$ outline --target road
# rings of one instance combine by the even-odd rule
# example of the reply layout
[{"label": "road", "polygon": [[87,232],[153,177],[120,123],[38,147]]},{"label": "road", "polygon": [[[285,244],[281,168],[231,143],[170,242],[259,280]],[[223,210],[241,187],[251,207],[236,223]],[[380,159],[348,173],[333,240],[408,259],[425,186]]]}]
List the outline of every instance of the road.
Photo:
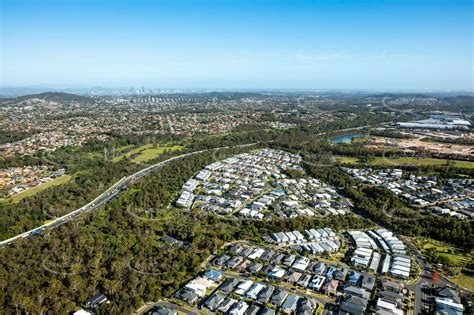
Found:
[{"label": "road", "polygon": [[[59,217],[48,223],[0,242],[0,247],[3,247],[14,242],[14,241],[32,236],[37,234],[41,234],[45,229],[52,229],[79,217],[79,216],[97,209],[105,205],[117,196],[120,192],[126,188],[136,180],[165,165],[175,160],[181,159],[189,156],[211,151],[214,151],[231,148],[230,146],[215,148],[191,152],[170,158],[166,160],[147,167],[133,174],[123,178],[118,181],[92,201],[82,207],[71,212],[63,216]],[[252,146],[257,143],[249,143],[251,144],[238,145],[232,147],[239,148]]]},{"label": "road", "polygon": [[166,301],[157,301],[159,302],[154,302],[146,305],[136,312],[134,313],[137,314],[145,314],[150,311],[156,306],[166,307],[167,308],[171,309],[175,309],[179,312],[186,314],[193,315],[198,315],[200,311],[196,310],[191,310]]}]

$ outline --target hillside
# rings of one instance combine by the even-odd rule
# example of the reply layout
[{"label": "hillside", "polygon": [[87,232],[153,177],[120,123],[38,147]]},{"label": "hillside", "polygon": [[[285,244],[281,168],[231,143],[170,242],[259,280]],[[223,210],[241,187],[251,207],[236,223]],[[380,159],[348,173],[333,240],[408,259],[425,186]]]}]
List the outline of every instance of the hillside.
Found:
[{"label": "hillside", "polygon": [[89,103],[93,101],[93,99],[89,97],[79,95],[60,92],[46,92],[44,93],[28,95],[27,95],[16,98],[16,100],[21,101],[32,99],[39,99],[47,101],[60,102],[69,102],[73,101],[81,103]]}]

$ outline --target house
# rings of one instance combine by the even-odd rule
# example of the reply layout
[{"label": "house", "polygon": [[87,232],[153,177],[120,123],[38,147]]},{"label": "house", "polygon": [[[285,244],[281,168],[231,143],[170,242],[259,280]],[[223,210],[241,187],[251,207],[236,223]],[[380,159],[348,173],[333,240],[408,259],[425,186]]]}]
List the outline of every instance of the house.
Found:
[{"label": "house", "polygon": [[275,258],[274,256],[271,262],[272,264],[277,265],[281,263],[281,262],[285,257],[285,255],[283,254],[277,254],[276,256],[275,254]]},{"label": "house", "polygon": [[346,279],[348,271],[348,269],[343,267],[337,270],[334,275],[334,279],[337,280],[344,282]]},{"label": "house", "polygon": [[219,311],[223,313],[224,313],[228,312],[237,301],[226,296],[224,300],[221,302],[219,307],[218,310]]},{"label": "house", "polygon": [[382,287],[384,291],[390,291],[398,293],[401,293],[404,287],[402,283],[391,281],[386,281],[382,282]]},{"label": "house", "polygon": [[248,257],[253,253],[255,249],[254,249],[250,247],[244,247],[241,252],[240,255],[245,256],[243,257]]},{"label": "house", "polygon": [[229,315],[244,315],[249,306],[246,302],[242,301],[238,301],[238,302],[234,304],[230,310],[228,312]]},{"label": "house", "polygon": [[219,288],[219,290],[223,292],[228,293],[232,292],[236,286],[237,286],[240,281],[239,279],[235,278],[230,278],[226,280],[225,281]]},{"label": "house", "polygon": [[177,298],[189,304],[193,304],[198,300],[199,296],[192,290],[184,288],[185,289],[180,290],[177,295]]},{"label": "house", "polygon": [[358,272],[352,271],[349,274],[348,279],[348,283],[352,285],[357,285],[358,282],[361,276]]},{"label": "house", "polygon": [[186,284],[184,288],[193,291],[197,296],[202,297],[205,295],[206,291],[212,284],[212,282],[205,278],[198,277],[198,278],[192,280]]},{"label": "house", "polygon": [[184,246],[184,242],[182,241],[180,241],[170,236],[166,235],[160,239],[160,240],[168,244],[173,245]]},{"label": "house", "polygon": [[318,306],[317,302],[313,299],[305,296],[299,299],[299,304],[297,310],[297,315],[312,315]]},{"label": "house", "polygon": [[313,268],[313,272],[316,274],[322,275],[326,268],[326,265],[322,262],[318,262]]},{"label": "house", "polygon": [[251,299],[256,300],[259,294],[265,287],[264,285],[259,283],[254,283],[251,288],[247,291],[246,296],[246,297]]},{"label": "house", "polygon": [[391,314],[399,315],[403,315],[404,314],[403,310],[399,309],[397,306],[397,304],[390,301],[385,300],[382,298],[378,298],[377,301],[376,305],[376,309],[379,313],[384,312]]},{"label": "house", "polygon": [[251,305],[247,310],[245,313],[245,315],[257,315],[259,312],[260,311],[260,307],[256,305]]},{"label": "house", "polygon": [[217,292],[214,294],[209,298],[208,298],[204,304],[204,308],[205,307],[211,311],[215,311],[224,300],[226,296],[227,295]]},{"label": "house", "polygon": [[271,298],[270,303],[278,307],[281,306],[288,295],[289,294],[288,291],[278,288],[277,288],[273,294]]},{"label": "house", "polygon": [[366,299],[368,299],[370,295],[371,294],[364,289],[358,287],[352,286],[345,286],[343,290],[344,294],[359,297]]},{"label": "house", "polygon": [[296,260],[292,267],[298,270],[304,271],[308,266],[310,261],[309,260],[308,258],[302,256],[297,259]]},{"label": "house", "polygon": [[281,308],[283,312],[290,313],[295,311],[298,305],[299,298],[297,295],[289,294],[282,305]]},{"label": "house", "polygon": [[315,291],[320,291],[322,287],[326,280],[327,279],[323,276],[317,275],[313,277],[313,278],[309,284],[308,287],[314,290]]},{"label": "house", "polygon": [[398,293],[390,291],[380,291],[379,294],[379,298],[380,298],[385,301],[389,302],[396,305],[398,308],[402,308],[405,306],[404,301],[404,296],[400,293]]},{"label": "house", "polygon": [[194,194],[188,191],[183,191],[180,196],[176,202],[177,205],[182,207],[184,208],[190,208],[194,200],[195,196]]},{"label": "house", "polygon": [[261,277],[267,277],[269,273],[273,270],[274,266],[270,265],[264,265],[264,266],[260,271],[259,273],[258,271],[258,275]]},{"label": "house", "polygon": [[263,267],[264,266],[260,263],[253,263],[249,264],[249,265],[247,269],[250,273],[256,273],[260,271]]},{"label": "house", "polygon": [[261,255],[260,259],[264,261],[270,261],[271,259],[275,254],[272,250],[267,250]]},{"label": "house", "polygon": [[231,258],[226,262],[226,266],[233,269],[237,267],[239,264],[243,262],[244,258],[241,256],[235,256]]},{"label": "house", "polygon": [[362,279],[362,288],[364,288],[369,291],[372,291],[374,287],[375,283],[375,278],[369,275],[364,275]]},{"label": "house", "polygon": [[147,312],[147,314],[154,315],[177,315],[177,310],[173,308],[162,306],[154,306],[152,309]]},{"label": "house", "polygon": [[224,266],[226,262],[230,259],[231,259],[231,257],[227,255],[222,255],[224,256],[219,256],[213,259],[212,263],[217,266]]},{"label": "house", "polygon": [[297,280],[297,285],[305,288],[307,287],[311,279],[311,276],[312,275],[304,273],[306,274],[302,274],[298,281]]},{"label": "house", "polygon": [[285,270],[278,266],[276,266],[269,272],[268,276],[272,278],[279,279],[281,279],[285,274]]},{"label": "house", "polygon": [[275,315],[275,310],[265,307],[264,306],[261,310],[259,315]]},{"label": "house", "polygon": [[329,266],[326,272],[326,276],[329,280],[333,280],[334,275],[337,269],[333,266]]},{"label": "house", "polygon": [[286,281],[291,284],[296,284],[300,277],[301,277],[302,274],[303,273],[292,270],[289,270],[285,277],[284,276],[285,281]]},{"label": "house", "polygon": [[270,285],[267,285],[260,293],[257,300],[260,303],[264,304],[268,302],[273,294],[275,289],[276,288]]},{"label": "house", "polygon": [[204,274],[204,277],[214,282],[219,281],[222,277],[222,273],[218,271],[212,269],[208,269]]},{"label": "house", "polygon": [[260,258],[265,251],[263,248],[257,248],[255,249],[254,249],[252,253],[248,256],[249,259],[253,259]]},{"label": "house", "polygon": [[253,283],[253,281],[251,280],[245,280],[241,282],[237,285],[237,286],[234,292],[234,293],[238,295],[242,295],[249,290]]},{"label": "house", "polygon": [[107,297],[103,294],[100,294],[100,293],[93,296],[86,300],[86,301],[84,304],[86,308],[90,308],[94,309],[98,307],[101,304],[105,302],[106,304],[108,301]]},{"label": "house", "polygon": [[245,271],[251,263],[249,260],[244,260],[242,263],[235,268],[236,271],[241,273]]},{"label": "house", "polygon": [[235,255],[239,255],[242,250],[244,250],[245,246],[244,245],[240,243],[235,243],[237,244],[232,245],[229,249],[230,252]]},{"label": "house", "polygon": [[283,264],[287,266],[291,266],[295,260],[296,258],[296,256],[292,254],[290,254],[286,256],[285,257],[283,260]]},{"label": "house", "polygon": [[340,281],[334,280],[327,282],[323,285],[322,290],[326,295],[331,296],[335,296],[337,293],[337,289]]},{"label": "house", "polygon": [[339,310],[339,314],[348,314],[361,315],[365,313],[367,307],[368,301],[367,299],[358,297],[356,296],[349,295],[345,296],[341,302],[340,308]]}]

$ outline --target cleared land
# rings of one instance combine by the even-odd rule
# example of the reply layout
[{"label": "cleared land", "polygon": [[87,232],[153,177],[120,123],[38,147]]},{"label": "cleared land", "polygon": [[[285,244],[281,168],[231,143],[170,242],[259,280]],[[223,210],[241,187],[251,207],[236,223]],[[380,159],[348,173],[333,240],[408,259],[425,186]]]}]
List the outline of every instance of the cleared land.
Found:
[{"label": "cleared land", "polygon": [[428,142],[424,141],[420,138],[414,139],[400,139],[380,137],[370,137],[369,143],[365,145],[368,148],[372,148],[379,149],[385,147],[388,149],[391,148],[397,148],[403,151],[408,152],[412,152],[427,151],[444,154],[455,154],[463,156],[468,156],[472,155],[474,150],[472,146],[467,145],[432,142]]},{"label": "cleared land", "polygon": [[[393,158],[375,157],[374,159],[366,163],[371,165],[382,166],[414,165],[420,166],[435,165],[446,165],[448,162],[453,164],[452,166],[460,168],[474,168],[474,162],[442,159],[430,158],[417,158],[409,157]],[[340,163],[353,164],[361,163],[360,159],[353,157],[339,156],[334,158]]]},{"label": "cleared land", "polygon": [[116,162],[124,158],[132,158],[132,162],[138,163],[145,162],[151,160],[168,151],[175,151],[180,150],[185,147],[181,145],[165,144],[153,145],[155,144],[148,144],[136,148],[129,151],[119,156],[115,157],[112,161]]},{"label": "cleared land", "polygon": [[32,196],[50,187],[63,184],[68,182],[71,178],[71,176],[69,175],[63,175],[45,183],[39,185],[31,188],[27,190],[4,199],[0,199],[0,203],[16,203],[20,201],[25,198]]}]

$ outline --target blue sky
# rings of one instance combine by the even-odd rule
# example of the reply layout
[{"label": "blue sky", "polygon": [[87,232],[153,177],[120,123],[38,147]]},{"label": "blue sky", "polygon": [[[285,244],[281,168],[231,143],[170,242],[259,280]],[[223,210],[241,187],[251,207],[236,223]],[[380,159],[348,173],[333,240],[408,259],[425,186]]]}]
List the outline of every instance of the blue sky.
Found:
[{"label": "blue sky", "polygon": [[404,0],[392,1],[232,1],[132,0],[128,1],[76,0],[51,1],[47,0],[1,0],[1,22],[1,86],[87,87],[91,86],[122,87],[138,86],[176,88],[287,88],[320,89],[342,88],[355,89],[405,89],[414,90],[473,89],[473,1]]}]

